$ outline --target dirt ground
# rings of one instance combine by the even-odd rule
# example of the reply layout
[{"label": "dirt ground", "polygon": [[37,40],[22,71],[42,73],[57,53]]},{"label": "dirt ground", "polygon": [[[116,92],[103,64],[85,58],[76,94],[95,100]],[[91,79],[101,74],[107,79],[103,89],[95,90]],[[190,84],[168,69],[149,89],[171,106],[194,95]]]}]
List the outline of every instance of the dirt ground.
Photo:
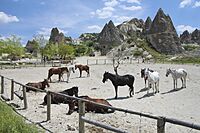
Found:
[{"label": "dirt ground", "polygon": [[[188,65],[166,64],[151,64],[139,63],[141,64],[135,63],[131,64],[121,64],[118,70],[119,75],[130,74],[135,75],[135,84],[134,82],[135,94],[133,97],[128,97],[129,93],[129,88],[125,86],[118,88],[118,99],[113,99],[115,95],[114,88],[111,82],[102,83],[103,73],[106,71],[113,73],[113,69],[112,65],[90,65],[90,77],[86,76],[86,72],[83,72],[83,77],[79,79],[79,72],[77,69],[75,74],[72,73],[69,82],[70,83],[62,82],[57,82],[58,76],[52,76],[54,83],[50,83],[50,87],[46,89],[57,92],[74,86],[79,86],[79,95],[87,95],[91,97],[107,99],[113,106],[154,115],[168,117],[190,122],[200,124],[200,112],[199,114],[200,106],[200,74],[199,76],[200,69],[200,65]],[[78,113],[76,112],[70,115],[65,115],[68,111],[68,105],[64,104],[56,105],[52,103],[51,110],[51,121],[46,122],[47,115],[46,112],[46,106],[40,105],[43,101],[45,94],[43,93],[28,92],[27,94],[28,104],[28,109],[22,110],[19,108],[23,108],[23,101],[19,100],[16,96],[14,100],[9,103],[14,103],[20,106],[17,111],[31,121],[42,126],[50,132],[71,132],[73,133],[78,132]],[[151,133],[156,132],[156,121],[151,119],[116,111],[114,113],[108,114],[85,113],[87,118],[110,125],[128,132]],[[0,70],[0,74],[13,79],[21,83],[25,84],[29,82],[36,82],[41,81],[47,77],[49,67],[40,67],[36,68],[32,67],[33,68],[11,69],[6,69]],[[151,89],[149,95],[144,87],[144,81],[140,76],[140,69],[147,67],[157,71],[160,73],[160,93],[154,95]],[[187,87],[181,90],[181,81],[178,79],[178,85],[179,89],[175,91],[173,89],[172,76],[167,77],[165,76],[167,68],[175,68],[173,69],[183,68],[187,70],[188,74],[187,83]],[[165,128],[167,133],[196,133],[200,132],[196,130],[167,123]],[[98,132],[98,133],[102,132],[107,133],[109,131],[86,124],[86,132],[94,133]],[[5,80],[5,95],[10,95],[10,81]],[[75,62],[77,63],[86,64],[86,58],[78,58]],[[15,85],[15,90],[17,93],[22,94],[21,89],[18,85]],[[64,75],[65,81],[66,79],[66,75]]]}]

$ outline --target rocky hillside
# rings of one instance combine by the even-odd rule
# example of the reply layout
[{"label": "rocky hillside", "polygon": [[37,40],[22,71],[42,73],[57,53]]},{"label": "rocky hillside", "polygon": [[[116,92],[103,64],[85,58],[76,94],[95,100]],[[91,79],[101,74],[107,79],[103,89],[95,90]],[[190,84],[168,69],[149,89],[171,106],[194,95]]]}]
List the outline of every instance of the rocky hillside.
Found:
[{"label": "rocky hillside", "polygon": [[65,37],[63,33],[61,32],[59,32],[58,28],[52,28],[49,40],[49,42],[54,44],[58,43],[59,44],[63,42],[66,43],[72,43],[72,38],[70,37]]},{"label": "rocky hillside", "polygon": [[172,55],[181,53],[184,51],[181,45],[180,40],[178,36],[172,21],[169,15],[166,15],[160,7],[153,21],[148,16],[145,22],[141,19],[139,19],[135,18],[129,21],[124,22],[116,27],[114,25],[112,21],[105,25],[103,29],[99,35],[97,41],[100,48],[103,55],[107,54],[112,48],[114,46],[118,46],[128,42],[129,44],[133,42],[136,43],[138,38],[146,40],[150,47],[154,49],[158,52],[162,54],[168,54]]},{"label": "rocky hillside", "polygon": [[100,33],[98,37],[97,42],[99,43],[98,46],[101,52],[101,55],[106,55],[113,47],[121,45],[121,44],[123,41],[124,40],[123,35],[120,30],[118,30],[117,26],[116,28],[112,21],[108,21],[110,22],[104,26],[102,31]]},{"label": "rocky hillside", "polygon": [[175,54],[182,53],[183,51],[179,38],[175,29],[172,21],[169,15],[166,15],[161,8],[160,8],[157,13],[146,35],[147,39],[147,40],[152,46],[157,51],[161,53],[168,54]]},{"label": "rocky hillside", "polygon": [[180,36],[180,39],[181,43],[186,44],[192,44],[196,43],[196,44],[200,45],[200,30],[197,29],[195,30],[191,33],[190,34],[187,30],[183,32]]}]

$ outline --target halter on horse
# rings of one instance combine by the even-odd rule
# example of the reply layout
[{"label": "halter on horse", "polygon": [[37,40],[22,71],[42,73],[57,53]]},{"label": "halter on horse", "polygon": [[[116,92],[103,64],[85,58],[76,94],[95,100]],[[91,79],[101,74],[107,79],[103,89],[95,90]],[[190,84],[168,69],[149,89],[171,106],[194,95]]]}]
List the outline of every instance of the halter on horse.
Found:
[{"label": "halter on horse", "polygon": [[154,72],[154,71],[148,68],[145,68],[141,69],[141,78],[144,78],[145,84],[145,89],[146,87],[146,82],[148,78],[149,77],[145,76],[145,74],[147,71]]},{"label": "halter on horse", "polygon": [[87,76],[89,76],[89,66],[85,65],[80,65],[82,64],[78,65],[75,65],[75,70],[78,68],[80,72],[80,78],[82,75],[82,71],[86,71],[87,72]]},{"label": "halter on horse", "polygon": [[174,89],[178,88],[177,87],[177,79],[180,78],[182,82],[182,88],[186,88],[186,80],[187,74],[186,70],[182,69],[174,70],[176,69],[167,69],[166,73],[166,77],[168,77],[169,74],[171,74],[173,79]]},{"label": "halter on horse", "polygon": [[118,86],[125,86],[125,85],[129,86],[130,93],[129,91],[129,94],[131,98],[133,93],[134,96],[134,86],[133,88],[134,80],[135,80],[134,76],[128,74],[126,75],[121,76],[109,73],[110,72],[105,72],[103,76],[103,78],[102,82],[105,83],[106,80],[107,82],[107,79],[110,79],[112,83],[115,88],[115,94],[116,92],[115,100],[117,97]]},{"label": "halter on horse", "polygon": [[159,93],[159,73],[155,71],[153,72],[151,72],[151,71],[147,69],[147,71],[145,73],[145,77],[147,77],[148,83],[148,89],[147,93],[149,93],[149,89],[152,87],[154,93],[154,86],[156,90],[155,93]]},{"label": "halter on horse", "polygon": [[62,67],[58,68],[50,68],[48,71],[48,78],[47,78],[49,81],[49,78],[51,83],[51,76],[55,74],[58,75],[59,75],[59,81],[61,81],[61,78],[65,72],[69,73],[69,71],[67,67]]}]

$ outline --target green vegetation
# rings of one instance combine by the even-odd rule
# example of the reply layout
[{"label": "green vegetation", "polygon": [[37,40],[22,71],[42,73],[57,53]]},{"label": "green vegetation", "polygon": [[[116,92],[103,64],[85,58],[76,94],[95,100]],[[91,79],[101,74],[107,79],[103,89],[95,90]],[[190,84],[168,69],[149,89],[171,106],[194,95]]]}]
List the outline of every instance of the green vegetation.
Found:
[{"label": "green vegetation", "polygon": [[200,47],[200,46],[196,44],[197,45],[193,44],[186,44],[182,45],[185,50],[188,51],[192,51]]},{"label": "green vegetation", "polygon": [[0,100],[0,133],[35,133],[42,132],[41,130],[37,129],[35,125],[28,124],[12,110],[12,108],[7,105]]},{"label": "green vegetation", "polygon": [[191,64],[189,63],[196,64],[200,64],[200,57],[181,57],[174,59],[169,62],[179,64],[186,64],[184,63]]},{"label": "green vegetation", "polygon": [[0,55],[2,55],[4,53],[8,54],[10,59],[12,59],[21,58],[25,53],[24,49],[20,42],[21,39],[17,37],[14,35],[13,35],[9,38],[4,39],[6,40],[1,39],[0,42]]}]

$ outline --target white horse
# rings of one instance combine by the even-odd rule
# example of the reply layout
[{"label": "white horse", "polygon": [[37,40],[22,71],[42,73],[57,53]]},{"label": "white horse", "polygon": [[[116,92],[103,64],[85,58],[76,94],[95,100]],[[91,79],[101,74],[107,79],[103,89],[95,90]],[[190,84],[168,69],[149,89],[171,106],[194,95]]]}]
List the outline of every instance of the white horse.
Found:
[{"label": "white horse", "polygon": [[69,82],[69,78],[71,74],[71,72],[75,73],[75,65],[72,65],[68,66],[67,79],[67,84]]},{"label": "white horse", "polygon": [[173,79],[174,89],[178,88],[177,87],[177,79],[179,79],[180,78],[182,82],[182,88],[186,88],[186,83],[187,71],[186,70],[181,68],[181,69],[176,70],[174,69],[167,69],[166,73],[166,77],[168,77],[169,74],[171,74]]},{"label": "white horse", "polygon": [[141,78],[144,78],[145,86],[146,89],[146,82],[148,78],[147,75],[144,74],[148,71],[149,71],[153,72],[154,71],[148,68],[144,68],[142,69],[141,70]]},{"label": "white horse", "polygon": [[145,76],[147,76],[148,84],[148,91],[147,92],[148,94],[151,87],[153,90],[153,94],[154,92],[154,86],[156,90],[155,93],[159,93],[159,73],[155,71],[151,72],[148,68],[146,72],[145,70]]}]

